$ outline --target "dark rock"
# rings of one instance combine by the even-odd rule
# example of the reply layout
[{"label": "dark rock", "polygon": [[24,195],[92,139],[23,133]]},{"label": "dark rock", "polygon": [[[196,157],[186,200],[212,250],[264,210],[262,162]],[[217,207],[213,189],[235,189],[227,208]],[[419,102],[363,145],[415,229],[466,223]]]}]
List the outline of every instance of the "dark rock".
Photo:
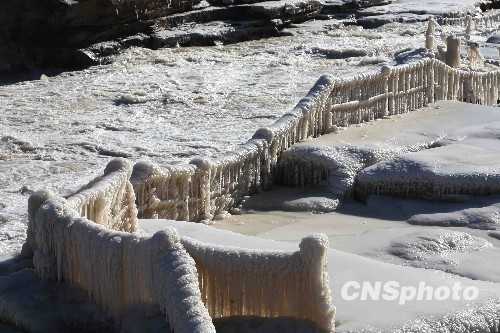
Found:
[{"label": "dark rock", "polygon": [[319,54],[324,56],[329,59],[345,59],[355,57],[361,57],[369,55],[366,49],[348,48],[350,49],[329,49],[317,47],[314,47],[309,51],[314,54]]},{"label": "dark rock", "polygon": [[391,3],[393,0],[322,0],[323,8],[322,12],[325,14],[331,14],[335,15],[343,13],[351,13],[356,10],[361,8],[365,8],[375,6],[379,6]]},{"label": "dark rock", "polygon": [[489,43],[496,44],[500,44],[500,33],[495,33],[495,34],[489,37],[486,42]]},{"label": "dark rock", "polygon": [[105,64],[110,61],[109,56],[116,54],[129,46],[139,46],[154,49],[165,47],[188,46],[211,46],[218,42],[226,44],[249,40],[285,35],[282,29],[291,23],[298,23],[306,21],[319,15],[321,8],[321,3],[316,0],[296,0],[292,1],[272,1],[238,6],[218,7],[210,6],[183,13],[162,17],[151,21],[151,30],[147,33],[140,33],[120,39],[95,44],[79,50],[82,68],[90,64]]},{"label": "dark rock", "polygon": [[318,16],[322,4],[317,0],[271,1],[238,6],[218,7],[210,7],[206,2],[200,3],[200,0],[173,0],[168,2],[157,0],[126,0],[119,2],[111,0],[44,0],[6,0],[0,4],[0,49],[0,72],[13,71],[23,68],[37,68],[56,67],[68,69],[80,69],[93,65],[109,63],[111,57],[126,48],[133,46],[152,48],[175,46],[212,45],[217,40],[230,43],[252,39],[280,35],[279,30],[289,23],[302,22]]},{"label": "dark rock", "polygon": [[383,25],[396,22],[401,23],[409,23],[424,22],[429,19],[430,15],[423,14],[423,15],[412,13],[399,13],[397,14],[386,14],[378,15],[362,16],[357,19],[356,23],[364,28],[369,29],[377,28]]},{"label": "dark rock", "polygon": [[0,2],[0,71],[13,71],[23,68],[43,67],[56,65],[70,68],[90,65],[96,62],[79,49],[96,43],[151,30],[151,20],[158,17],[191,10],[200,0],[173,0],[169,1],[155,0],[126,0],[122,1],[102,0],[4,0]]},{"label": "dark rock", "polygon": [[255,39],[280,35],[279,31],[283,23],[280,21],[267,21],[227,22],[216,21],[204,24],[188,24],[181,26],[174,30],[164,30],[156,32],[152,37],[152,48],[183,46],[206,46],[215,45],[216,42],[221,42],[225,44]]}]

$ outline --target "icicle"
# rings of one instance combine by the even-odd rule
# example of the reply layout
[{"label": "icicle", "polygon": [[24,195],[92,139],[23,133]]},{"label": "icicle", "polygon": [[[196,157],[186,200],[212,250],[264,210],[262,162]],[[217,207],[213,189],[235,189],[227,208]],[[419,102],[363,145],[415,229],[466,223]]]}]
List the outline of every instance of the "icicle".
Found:
[{"label": "icicle", "polygon": [[232,316],[265,316],[270,317],[281,316],[298,318],[311,320],[327,331],[333,331],[334,323],[335,309],[331,303],[331,293],[329,289],[326,258],[326,252],[328,248],[328,239],[323,236],[312,236],[302,240],[299,251],[291,253],[250,250],[235,248],[226,248],[203,243],[186,237],[182,239],[183,245],[196,262],[200,278],[201,293],[212,318]]},{"label": "icicle", "polygon": [[476,43],[469,43],[468,52],[468,58],[471,68],[475,68],[479,67],[482,62],[482,58],[479,51],[479,45]]},{"label": "icicle", "polygon": [[131,232],[135,231],[137,223],[137,209],[135,203],[135,194],[132,186],[129,181],[132,169],[130,163],[124,159],[115,159],[108,164],[104,172],[103,176],[96,179],[68,198],[68,202],[76,211],[86,211],[85,216],[95,222],[116,230],[127,231]]}]

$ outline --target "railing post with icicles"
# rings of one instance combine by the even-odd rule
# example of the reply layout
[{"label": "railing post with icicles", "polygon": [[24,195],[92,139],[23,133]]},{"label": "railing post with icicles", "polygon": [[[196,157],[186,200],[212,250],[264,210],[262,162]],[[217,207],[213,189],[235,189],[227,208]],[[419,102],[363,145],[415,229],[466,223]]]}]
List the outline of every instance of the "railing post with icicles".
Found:
[{"label": "railing post with icicles", "polygon": [[391,70],[388,66],[384,66],[381,71],[381,72],[383,76],[384,94],[385,96],[383,100],[384,101],[383,106],[383,110],[381,114],[382,117],[385,117],[391,114],[391,109],[390,105],[391,105],[393,99],[391,97],[389,91],[389,87],[391,75]]}]

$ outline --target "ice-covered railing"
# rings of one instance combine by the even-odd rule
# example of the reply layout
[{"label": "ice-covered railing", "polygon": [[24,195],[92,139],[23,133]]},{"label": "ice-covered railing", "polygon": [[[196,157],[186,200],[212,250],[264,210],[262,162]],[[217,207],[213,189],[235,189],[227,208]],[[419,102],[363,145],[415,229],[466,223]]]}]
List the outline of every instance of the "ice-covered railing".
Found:
[{"label": "ice-covered railing", "polygon": [[439,100],[454,100],[487,105],[497,104],[500,79],[500,72],[481,73],[454,69],[435,59],[426,59],[419,62],[391,68],[385,67],[380,73],[364,74],[348,79],[337,79],[331,76],[322,76],[308,94],[291,112],[285,114],[269,127],[257,130],[252,139],[240,147],[235,153],[217,160],[195,159],[186,165],[159,167],[143,161],[135,165],[131,180],[136,193],[139,218],[162,218],[195,221],[209,220],[237,206],[242,197],[268,187],[272,184],[279,156],[292,145],[309,137],[314,137],[333,131],[335,127],[361,123],[383,117],[413,111]]},{"label": "ice-covered railing", "polygon": [[269,127],[259,129],[250,140],[238,148],[236,152],[216,160],[196,158],[187,165],[159,167],[146,162],[136,163],[131,180],[136,193],[139,218],[162,218],[195,221],[210,220],[215,216],[222,214],[234,207],[244,196],[269,187],[272,182],[272,172],[280,154],[294,144],[308,137],[322,134],[328,121],[322,111],[329,96],[331,81],[326,78],[320,78],[307,96],[300,101],[296,107]]},{"label": "ice-covered railing", "polygon": [[115,159],[108,164],[104,172],[104,175],[94,180],[74,194],[67,198],[68,204],[85,217],[94,222],[108,227],[115,230],[131,232],[136,231],[137,219],[137,211],[135,201],[135,194],[132,186],[129,180],[132,169],[130,162],[124,159]]},{"label": "ice-covered railing", "polygon": [[[332,304],[328,280],[327,260],[328,240],[325,236],[317,235],[304,238],[296,252],[249,250],[217,246],[202,243],[189,238],[180,239],[176,231],[168,228],[149,237],[113,229],[111,225],[98,224],[81,215],[75,203],[89,202],[83,199],[76,201],[72,195],[67,199],[45,192],[35,192],[28,201],[29,225],[29,235],[25,249],[31,251],[36,272],[41,278],[65,282],[86,291],[91,300],[99,305],[114,318],[118,326],[123,318],[130,312],[147,315],[163,312],[170,327],[175,332],[215,332],[210,315],[214,318],[239,316],[284,317],[307,320],[315,324],[321,331],[330,332],[334,330],[335,308]],[[82,195],[88,189],[100,189],[99,182],[112,183],[125,170],[128,176],[130,167],[125,160],[112,160],[106,168],[105,175],[76,193]],[[124,190],[121,186],[106,187],[102,184],[106,189],[107,196],[113,197]],[[152,175],[164,170],[148,170]],[[188,177],[193,174],[187,173],[182,177]]]},{"label": "ice-covered railing", "polygon": [[45,192],[39,192],[32,195],[29,200],[29,210],[31,237],[30,244],[33,251],[33,261],[36,272],[41,278],[62,281],[75,286],[87,292],[88,296],[114,318],[118,327],[126,313],[142,314],[146,316],[163,313],[171,331],[187,333],[205,333],[216,332],[209,314],[202,302],[195,263],[185,250],[175,230],[169,229],[157,233],[150,237],[140,237],[134,234],[112,230],[81,217],[68,201]]},{"label": "ice-covered railing", "polygon": [[327,260],[328,240],[325,236],[315,235],[303,239],[300,244],[300,250],[295,252],[276,252],[223,247],[207,244],[185,237],[181,240],[187,251],[195,260],[198,271],[202,297],[212,318],[239,316],[278,317],[288,317],[302,319],[314,322],[324,332],[333,332],[334,328],[335,308],[332,304],[327,271]]},{"label": "ice-covered railing", "polygon": [[460,17],[447,17],[439,19],[438,22],[443,25],[461,26],[465,28],[469,25],[472,25],[476,27],[481,27],[479,26],[495,28],[495,23],[500,22],[500,10],[492,10],[485,15],[481,15],[475,16],[468,15]]},{"label": "ice-covered railing", "polygon": [[[330,79],[332,83],[327,107],[323,109],[320,118],[327,119],[320,134],[327,133],[329,128],[336,126],[343,127],[391,115],[400,114],[416,110],[436,101],[443,100],[453,100],[478,104],[491,105],[497,104],[499,96],[500,80],[500,72],[481,72],[465,71],[452,68],[437,59],[426,59],[419,62],[392,68],[384,67],[380,73],[371,75],[361,75],[350,79],[338,80]],[[300,156],[292,155],[277,166],[276,181],[284,185],[303,186],[316,185],[324,182],[329,176],[327,168],[319,162],[315,164],[312,159],[304,161]]]},{"label": "ice-covered railing", "polygon": [[380,73],[368,75],[361,75],[350,79],[338,80],[330,79],[332,82],[328,101],[320,117],[327,120],[323,126],[320,134],[324,134],[333,126],[345,126],[356,124],[391,115],[400,114],[419,109],[438,100],[454,100],[479,104],[490,105],[497,104],[500,81],[500,72],[481,72],[465,71],[452,68],[437,59],[425,59],[419,62],[391,68],[385,66]]}]

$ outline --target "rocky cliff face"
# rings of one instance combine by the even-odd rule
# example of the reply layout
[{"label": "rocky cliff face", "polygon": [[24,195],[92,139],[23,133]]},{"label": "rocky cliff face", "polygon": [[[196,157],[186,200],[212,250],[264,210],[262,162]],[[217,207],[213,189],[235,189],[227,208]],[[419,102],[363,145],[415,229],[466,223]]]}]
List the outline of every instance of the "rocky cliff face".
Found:
[{"label": "rocky cliff face", "polygon": [[78,52],[78,48],[85,47],[94,43],[132,34],[147,30],[150,25],[149,20],[191,10],[200,0],[171,0],[165,1],[153,0],[5,0],[0,4],[0,53],[0,71],[13,70],[19,67],[48,66],[55,66],[70,67],[77,64],[85,65],[84,55]]}]

